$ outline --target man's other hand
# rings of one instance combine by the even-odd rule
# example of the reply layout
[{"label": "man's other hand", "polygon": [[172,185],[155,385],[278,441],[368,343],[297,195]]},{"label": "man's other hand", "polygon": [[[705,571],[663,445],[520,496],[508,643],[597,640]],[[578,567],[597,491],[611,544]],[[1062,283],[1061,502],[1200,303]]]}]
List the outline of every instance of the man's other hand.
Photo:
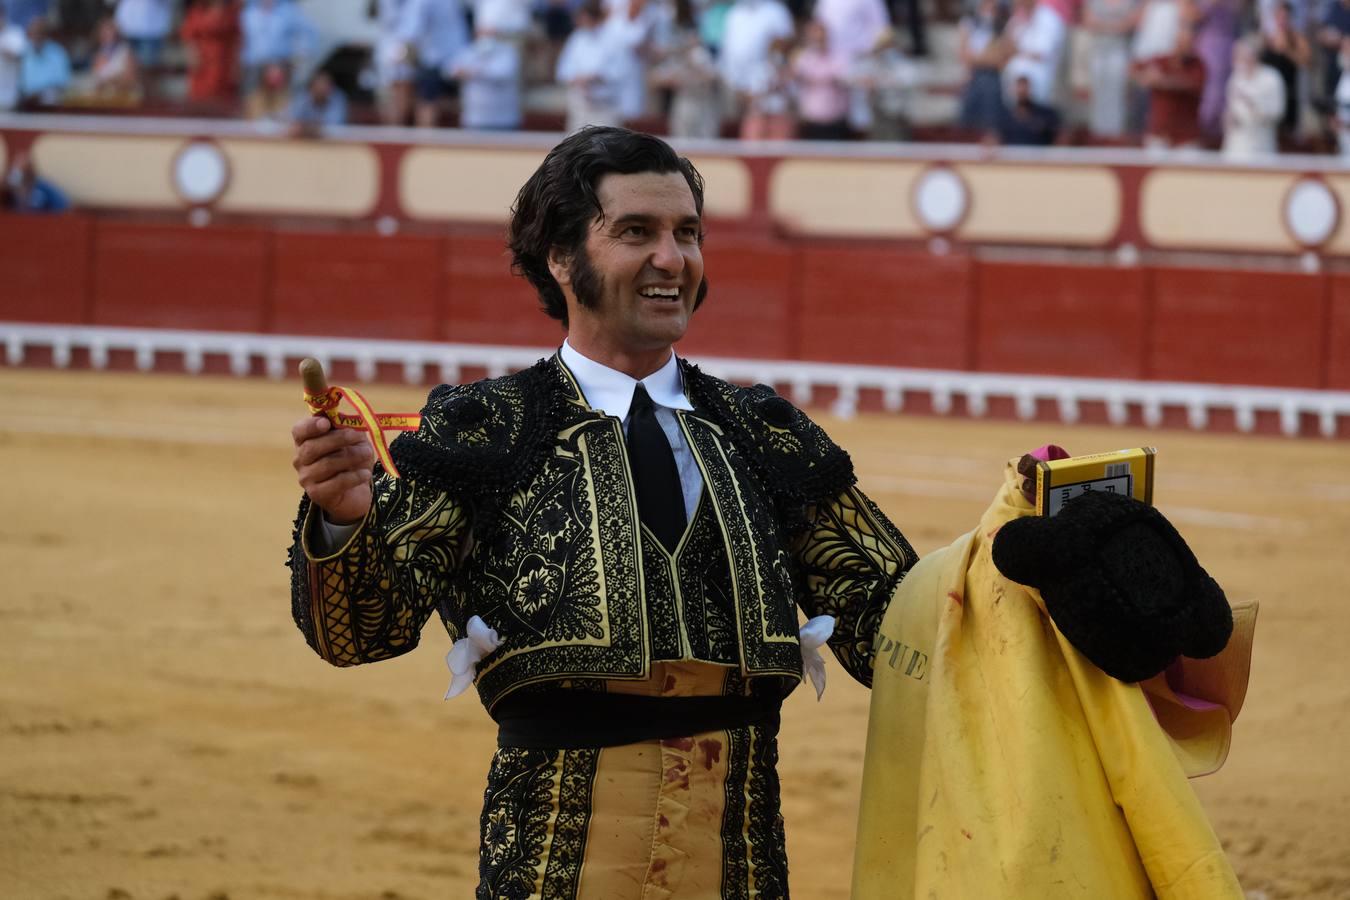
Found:
[{"label": "man's other hand", "polygon": [[328,418],[321,416],[310,416],[299,421],[291,428],[295,449],[293,460],[299,483],[311,500],[322,509],[333,524],[350,524],[363,520],[372,505],[372,476],[374,452],[363,432],[353,429],[335,428]]}]

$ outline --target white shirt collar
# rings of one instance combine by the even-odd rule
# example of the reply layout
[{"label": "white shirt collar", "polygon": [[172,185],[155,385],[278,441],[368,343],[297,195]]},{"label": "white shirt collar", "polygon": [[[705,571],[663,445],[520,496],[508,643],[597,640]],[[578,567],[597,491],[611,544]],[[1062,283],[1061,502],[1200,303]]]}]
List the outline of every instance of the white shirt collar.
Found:
[{"label": "white shirt collar", "polygon": [[[566,339],[559,350],[562,360],[577,382],[587,403],[591,408],[622,420],[627,418],[637,381],[628,375],[590,359],[575,350]],[[672,409],[693,411],[692,405],[684,393],[681,372],[674,352],[660,369],[640,380],[655,404]]]}]

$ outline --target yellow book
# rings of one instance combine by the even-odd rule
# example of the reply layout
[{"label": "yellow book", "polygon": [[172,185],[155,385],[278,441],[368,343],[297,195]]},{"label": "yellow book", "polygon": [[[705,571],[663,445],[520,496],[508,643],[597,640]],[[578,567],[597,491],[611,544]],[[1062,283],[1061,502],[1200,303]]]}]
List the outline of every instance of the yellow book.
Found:
[{"label": "yellow book", "polygon": [[1038,462],[1036,479],[1037,513],[1043,516],[1055,516],[1068,501],[1086,492],[1097,491],[1125,494],[1152,506],[1156,448],[1143,447]]}]

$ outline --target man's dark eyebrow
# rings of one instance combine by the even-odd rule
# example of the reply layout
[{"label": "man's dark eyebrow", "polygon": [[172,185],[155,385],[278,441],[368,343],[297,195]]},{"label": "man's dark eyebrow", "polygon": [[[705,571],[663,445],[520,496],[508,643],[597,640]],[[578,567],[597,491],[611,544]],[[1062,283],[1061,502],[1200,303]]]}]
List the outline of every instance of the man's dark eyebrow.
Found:
[{"label": "man's dark eyebrow", "polygon": [[[610,220],[610,226],[615,228],[630,224],[648,224],[659,221],[660,217],[653,214],[636,212],[626,214]],[[701,227],[702,221],[698,215],[688,215],[680,219],[678,225],[687,226]]]}]

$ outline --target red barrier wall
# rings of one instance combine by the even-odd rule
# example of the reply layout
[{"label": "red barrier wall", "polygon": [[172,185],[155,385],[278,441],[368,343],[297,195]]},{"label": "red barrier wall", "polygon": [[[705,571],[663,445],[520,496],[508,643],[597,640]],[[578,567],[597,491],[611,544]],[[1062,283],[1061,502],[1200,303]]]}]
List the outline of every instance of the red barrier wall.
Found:
[{"label": "red barrier wall", "polygon": [[273,259],[271,331],[296,334],[318,334],[385,339],[434,340],[438,332],[438,297],[443,239],[429,236],[376,236],[362,231],[325,234],[281,232],[276,234]]},{"label": "red barrier wall", "polygon": [[[681,351],[693,355],[719,355],[947,369],[1350,389],[1350,275],[1222,269],[1093,267],[977,260],[961,252],[939,257],[896,244],[831,242],[732,232],[719,234],[704,252],[712,291]],[[550,346],[562,339],[560,325],[542,314],[530,286],[511,274],[499,231],[468,228],[380,237],[368,231],[283,230],[266,224],[206,227],[66,215],[51,218],[0,216],[0,320]]]},{"label": "red barrier wall", "polygon": [[1153,270],[1154,313],[1149,363],[1152,376],[1160,380],[1193,381],[1308,388],[1325,386],[1324,337],[1326,278],[1291,273],[1208,269],[1157,269]]},{"label": "red barrier wall", "polygon": [[976,268],[975,369],[990,371],[1135,379],[1146,377],[1145,365],[1148,336],[1148,279],[1145,270],[980,261]]},{"label": "red barrier wall", "polygon": [[801,330],[804,337],[799,357],[834,362],[922,368],[963,369],[970,368],[971,298],[971,261],[963,255],[940,257],[882,246],[855,248],[845,245],[802,245],[798,249],[801,259]]},{"label": "red barrier wall", "polygon": [[501,231],[451,231],[442,263],[441,273],[444,290],[439,337],[445,341],[530,346],[549,346],[561,343],[563,332],[559,322],[545,315],[533,290],[526,281],[510,272],[510,261]]},{"label": "red barrier wall", "polygon": [[800,317],[798,312],[795,263],[790,245],[783,241],[735,235],[719,235],[717,240],[708,244],[704,252],[705,271],[710,285],[708,297],[694,317],[695,325],[680,348],[682,353],[696,355],[789,359],[801,357]]},{"label": "red barrier wall", "polygon": [[1338,390],[1350,390],[1350,274],[1341,273],[1331,276],[1329,290],[1326,345],[1327,375],[1325,387]]},{"label": "red barrier wall", "polygon": [[103,220],[96,223],[93,256],[91,322],[104,325],[252,332],[266,330],[264,310],[269,287],[268,254],[270,235],[262,228],[229,227],[197,229],[184,226]]},{"label": "red barrier wall", "polygon": [[0,215],[0,294],[0,319],[30,322],[77,323],[87,320],[93,220],[81,214],[48,218],[29,216]]}]

